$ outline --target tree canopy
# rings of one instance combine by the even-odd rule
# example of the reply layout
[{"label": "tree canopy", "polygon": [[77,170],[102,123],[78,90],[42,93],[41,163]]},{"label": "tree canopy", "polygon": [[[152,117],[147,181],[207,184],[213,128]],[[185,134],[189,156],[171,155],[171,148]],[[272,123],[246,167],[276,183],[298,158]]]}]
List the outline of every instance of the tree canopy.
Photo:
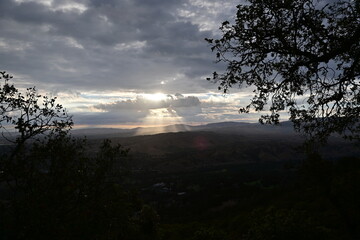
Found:
[{"label": "tree canopy", "polygon": [[[35,87],[28,88],[23,92],[10,83],[12,76],[4,71],[0,72],[0,79],[2,82],[0,86],[0,129],[6,130],[10,127],[14,127],[19,134],[16,138],[15,141],[19,146],[23,144],[29,139],[37,137],[45,133],[66,132],[71,129],[73,122],[71,117],[66,110],[61,104],[56,103],[56,98],[51,98],[47,96],[41,96],[37,91]],[[7,136],[2,132],[3,137],[7,138],[10,136]]]},{"label": "tree canopy", "polygon": [[287,111],[296,129],[304,132],[312,138],[326,139],[330,134],[336,132],[351,138],[358,138],[360,109],[360,1],[342,0],[333,2],[312,0],[249,0],[246,4],[238,5],[234,24],[227,21],[223,22],[220,28],[222,33],[220,39],[206,39],[215,53],[218,62],[224,62],[228,65],[226,71],[222,73],[214,72],[211,80],[219,83],[219,89],[227,92],[232,86],[254,86],[254,94],[250,104],[239,109],[240,113],[247,113],[253,110],[258,111],[266,110],[270,112],[261,116],[260,123],[279,123],[280,112]]},{"label": "tree canopy", "polygon": [[[85,140],[73,138],[68,133],[73,124],[71,117],[62,105],[57,103],[55,98],[39,95],[35,87],[21,91],[10,82],[12,77],[5,72],[0,72],[0,79],[4,81],[0,86],[0,128],[4,137],[11,141],[11,146],[0,153],[0,235],[4,239],[153,239],[157,237],[157,214],[151,207],[144,205],[135,193],[124,184],[127,173],[125,161],[128,151],[119,145],[114,145],[108,140],[104,140],[97,151],[87,145]],[[15,137],[3,132],[11,127],[19,132]]]}]

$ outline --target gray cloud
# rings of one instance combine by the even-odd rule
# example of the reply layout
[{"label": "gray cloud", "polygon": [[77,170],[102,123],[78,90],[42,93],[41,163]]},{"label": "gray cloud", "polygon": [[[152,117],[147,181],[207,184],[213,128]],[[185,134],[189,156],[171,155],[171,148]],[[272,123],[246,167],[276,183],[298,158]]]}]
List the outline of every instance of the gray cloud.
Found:
[{"label": "gray cloud", "polygon": [[[215,1],[201,1],[205,4],[193,5],[194,1],[184,0],[136,0],[132,1],[120,0],[83,0],[74,2],[65,0],[53,1],[52,5],[46,5],[36,1],[17,2],[10,0],[2,0],[0,4],[0,58],[1,67],[16,75],[26,76],[28,81],[44,87],[61,89],[75,88],[81,90],[102,90],[129,89],[141,91],[194,92],[200,92],[215,88],[204,80],[215,68],[219,68],[213,64],[214,57],[203,38],[213,36],[211,29],[202,30],[199,20],[206,21],[212,16],[216,22],[220,18],[225,18],[226,14],[219,11]],[[182,14],[185,10],[191,14],[189,16]],[[160,85],[161,81],[165,80],[166,84]]]},{"label": "gray cloud", "polygon": [[200,100],[196,97],[192,96],[184,97],[173,97],[172,95],[168,95],[167,99],[162,100],[158,101],[152,101],[147,99],[143,97],[138,97],[134,100],[127,100],[117,101],[112,103],[102,104],[95,105],[94,107],[100,110],[107,111],[119,111],[132,109],[133,110],[145,110],[165,108],[170,108],[175,109],[179,108],[198,107],[200,104]]},{"label": "gray cloud", "polygon": [[[120,113],[124,115],[133,115],[134,121],[141,122],[144,117],[150,116],[153,110],[161,110],[160,117],[164,118],[171,117],[181,117],[186,122],[198,123],[224,121],[230,121],[243,119],[247,121],[252,120],[254,114],[244,115],[239,115],[236,105],[237,99],[234,99],[234,105],[217,100],[215,101],[203,99],[201,100],[195,96],[187,96],[185,97],[181,94],[177,93],[174,95],[168,95],[167,98],[161,101],[152,101],[143,97],[138,97],[132,100],[127,100],[117,101],[105,104],[99,104],[94,106],[97,110],[105,111],[105,113],[97,113],[107,118],[107,114],[112,115]],[[127,116],[126,121],[128,120],[129,116]]]},{"label": "gray cloud", "polygon": [[[44,4],[42,0],[0,0],[0,70],[5,70],[14,75],[16,81],[50,92],[61,92],[77,91],[83,96],[90,92],[95,92],[100,95],[109,92],[155,93],[160,92],[171,95],[163,101],[149,101],[143,98],[128,100],[121,100],[109,103],[98,104],[94,101],[95,108],[104,112],[73,113],[76,124],[115,124],[141,121],[155,109],[163,109],[169,114],[176,114],[188,121],[199,122],[213,121],[222,114],[232,114],[228,103],[205,101],[189,94],[206,93],[210,90],[216,91],[217,86],[204,80],[214,71],[224,69],[224,65],[214,63],[214,56],[204,38],[218,35],[217,30],[222,21],[232,19],[235,14],[237,1],[233,0],[115,0],[55,0],[50,4]],[[86,106],[75,106],[79,111],[88,108],[90,99],[86,99]],[[184,93],[187,97],[181,95],[176,92]],[[236,115],[237,107],[233,107]],[[103,100],[96,102],[108,102]]]},{"label": "gray cloud", "polygon": [[[185,97],[180,94],[168,95],[167,98],[161,101],[154,101],[141,97],[131,100],[127,100],[117,101],[105,104],[98,104],[93,107],[103,112],[79,112],[74,115],[74,120],[77,125],[112,125],[132,123],[139,123],[144,122],[146,117],[153,116],[156,114],[160,114],[162,118],[182,117],[186,121],[192,121],[200,118],[199,114],[202,115],[201,102],[197,97],[191,96]],[[156,113],[152,112],[153,110],[161,111]]]},{"label": "gray cloud", "polygon": [[76,124],[76,126],[81,125],[117,125],[131,123],[138,123],[142,121],[140,120],[147,116],[148,112],[146,111],[139,111],[131,110],[127,109],[129,110],[124,110],[120,112],[113,112],[89,113],[79,112],[74,115],[73,119]]}]

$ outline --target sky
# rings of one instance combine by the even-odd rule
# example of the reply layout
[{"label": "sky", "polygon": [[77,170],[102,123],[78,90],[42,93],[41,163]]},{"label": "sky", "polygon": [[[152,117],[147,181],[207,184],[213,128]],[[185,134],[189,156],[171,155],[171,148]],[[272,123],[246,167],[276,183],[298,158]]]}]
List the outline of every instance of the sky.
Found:
[{"label": "sky", "polygon": [[219,38],[219,27],[224,20],[234,21],[238,1],[232,0],[79,0],[75,1],[63,0],[0,0],[0,69],[14,75],[14,85],[20,88],[36,86],[40,93],[55,96],[73,117],[76,127],[132,127],[177,124],[181,123],[195,125],[215,122],[230,121],[257,122],[258,114],[239,114],[238,109],[248,103],[251,96],[251,91],[234,88],[226,95],[217,90],[217,85],[206,80],[215,71],[225,71],[225,65],[215,63],[215,56],[204,38]]}]

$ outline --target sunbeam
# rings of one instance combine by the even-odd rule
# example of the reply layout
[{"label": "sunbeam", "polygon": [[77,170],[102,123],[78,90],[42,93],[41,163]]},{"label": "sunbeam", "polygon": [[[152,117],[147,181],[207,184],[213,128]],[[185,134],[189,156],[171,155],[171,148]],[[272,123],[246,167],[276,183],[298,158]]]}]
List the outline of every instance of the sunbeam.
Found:
[{"label": "sunbeam", "polygon": [[136,135],[143,135],[170,132],[188,131],[188,126],[182,125],[184,123],[183,118],[179,116],[176,112],[176,111],[169,107],[169,108],[154,109],[150,110],[149,114],[143,119],[143,125],[146,126],[157,126],[159,127],[147,128],[139,128],[136,133]]}]

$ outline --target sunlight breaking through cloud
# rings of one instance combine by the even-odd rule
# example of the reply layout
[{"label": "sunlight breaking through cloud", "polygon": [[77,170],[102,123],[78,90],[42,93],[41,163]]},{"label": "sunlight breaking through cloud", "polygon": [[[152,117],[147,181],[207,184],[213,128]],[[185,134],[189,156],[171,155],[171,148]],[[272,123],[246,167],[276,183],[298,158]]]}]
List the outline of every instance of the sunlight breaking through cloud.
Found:
[{"label": "sunlight breaking through cloud", "polygon": [[184,124],[183,118],[178,115],[175,110],[171,109],[168,109],[162,108],[160,109],[154,109],[150,110],[148,115],[143,119],[142,124],[142,125],[147,126],[159,126],[149,129],[139,128],[136,133],[136,135],[155,134],[159,133],[172,132],[177,132],[187,130],[187,126],[181,125]]}]

